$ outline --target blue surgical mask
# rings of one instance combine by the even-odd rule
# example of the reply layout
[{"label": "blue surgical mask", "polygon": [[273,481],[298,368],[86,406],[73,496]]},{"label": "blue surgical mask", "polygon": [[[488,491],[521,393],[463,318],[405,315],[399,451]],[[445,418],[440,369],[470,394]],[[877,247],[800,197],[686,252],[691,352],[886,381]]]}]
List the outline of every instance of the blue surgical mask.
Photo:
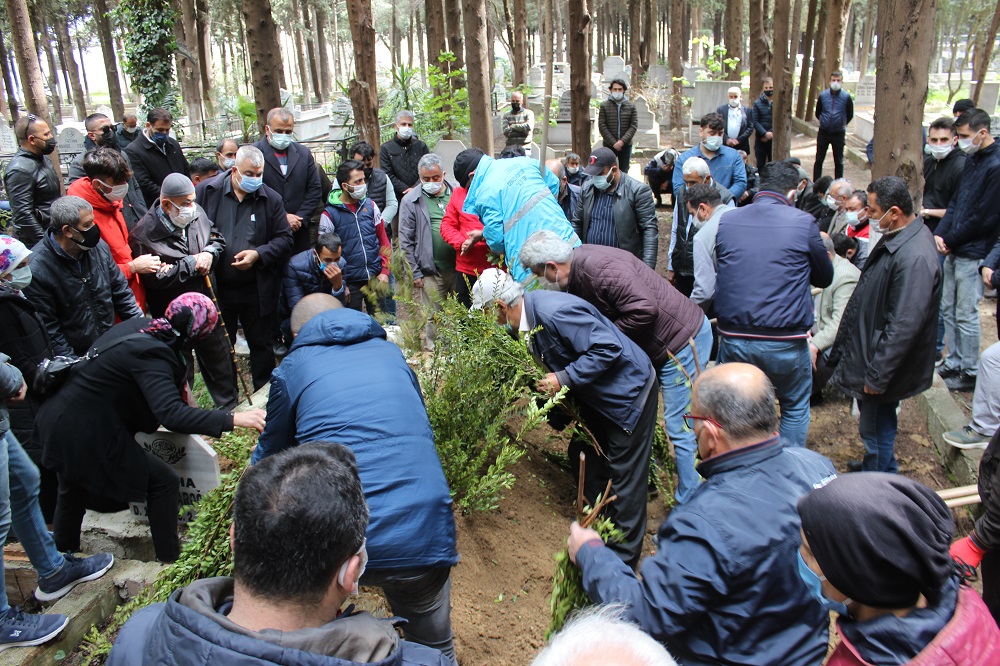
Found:
[{"label": "blue surgical mask", "polygon": [[235,158],[223,158],[222,165],[224,169],[230,169],[234,166],[236,162]]},{"label": "blue surgical mask", "polygon": [[290,134],[272,133],[268,140],[270,144],[275,150],[282,151],[286,150],[290,144],[294,143],[294,137]]},{"label": "blue surgical mask", "polygon": [[258,190],[263,184],[263,176],[255,177],[241,175],[240,188],[245,192],[252,193]]},{"label": "blue surgical mask", "polygon": [[827,578],[818,575],[808,566],[800,551],[797,551],[798,571],[800,577],[812,596],[828,611],[833,611],[845,616],[850,615],[846,603],[837,602],[826,597],[822,591],[822,584]]},{"label": "blue surgical mask", "polygon": [[702,141],[706,149],[711,152],[715,152],[719,150],[723,143],[723,138],[719,136],[711,136]]},{"label": "blue surgical mask", "polygon": [[166,145],[168,141],[169,137],[169,133],[150,132],[151,141],[157,145],[157,146],[162,147]]},{"label": "blue surgical mask", "polygon": [[11,271],[6,282],[9,287],[20,292],[29,286],[32,278],[31,268],[28,265],[24,264]]},{"label": "blue surgical mask", "polygon": [[600,174],[593,177],[592,180],[595,188],[603,192],[609,189],[613,172],[609,172],[608,174]]}]

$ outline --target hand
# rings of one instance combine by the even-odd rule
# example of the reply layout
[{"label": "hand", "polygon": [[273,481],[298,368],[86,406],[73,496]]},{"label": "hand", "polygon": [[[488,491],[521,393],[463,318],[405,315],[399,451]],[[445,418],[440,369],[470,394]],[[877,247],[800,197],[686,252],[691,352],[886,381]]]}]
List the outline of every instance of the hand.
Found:
[{"label": "hand", "polygon": [[956,561],[967,565],[974,568],[978,568],[986,552],[975,543],[970,535],[962,539],[956,541],[951,545],[949,553],[952,559]]},{"label": "hand", "polygon": [[389,282],[389,278],[387,274],[380,273],[377,277],[377,279],[381,282],[386,284]]},{"label": "hand", "polygon": [[620,139],[613,144],[613,149],[616,151],[621,151],[625,145],[623,141]]},{"label": "hand", "polygon": [[242,412],[233,413],[233,424],[234,428],[238,427],[245,428],[253,428],[261,432],[264,430],[266,423],[266,411],[259,409]]},{"label": "hand", "polygon": [[350,303],[351,301],[351,291],[349,287],[345,286],[344,291],[345,304],[346,303]]},{"label": "hand", "polygon": [[576,520],[570,526],[570,535],[567,540],[567,548],[571,561],[576,564],[576,557],[579,550],[584,544],[594,540],[603,540],[598,532],[590,528],[582,528]]},{"label": "hand", "polygon": [[467,254],[469,250],[473,247],[474,243],[472,240],[467,238],[461,245],[459,251],[461,255]]},{"label": "hand", "polygon": [[234,257],[235,260],[232,264],[233,267],[241,270],[249,270],[258,260],[260,256],[256,250],[251,249],[239,252]]},{"label": "hand", "polygon": [[820,351],[817,346],[816,346],[810,342],[809,344],[809,348],[812,366],[812,367],[815,372],[817,368],[817,361]]},{"label": "hand", "polygon": [[211,270],[214,257],[210,252],[201,252],[193,256],[195,259],[195,269],[198,274],[203,275],[207,275]]},{"label": "hand", "polygon": [[673,164],[664,164],[660,167],[662,171],[667,172],[672,171],[673,167]]},{"label": "hand", "polygon": [[157,272],[159,270],[161,262],[158,256],[150,254],[146,254],[132,259],[132,272],[139,274],[149,274]]},{"label": "hand", "polygon": [[994,270],[985,266],[982,270],[981,274],[984,284],[987,288],[992,288],[992,281]]},{"label": "hand", "polygon": [[336,263],[332,263],[327,265],[323,272],[324,276],[328,279],[335,290],[339,290],[343,283],[342,272],[339,265]]},{"label": "hand", "polygon": [[20,389],[17,393],[10,396],[7,401],[9,403],[17,403],[21,402],[25,399],[28,387],[26,383],[22,377],[22,385]]},{"label": "hand", "polygon": [[671,270],[667,271],[666,279],[673,285],[675,284],[675,272]]},{"label": "hand", "polygon": [[424,279],[422,278],[414,278],[413,281],[413,285],[415,288],[422,289],[424,286]]},{"label": "hand", "polygon": [[734,147],[739,145],[739,144],[738,140],[730,138],[726,140],[727,145],[731,146],[729,147]]},{"label": "hand", "polygon": [[411,187],[407,188],[403,191],[403,194],[404,196],[414,189],[412,185]]},{"label": "hand", "polygon": [[168,273],[174,268],[174,264],[165,263],[161,263],[157,273],[158,276],[166,275]]},{"label": "hand", "polygon": [[864,393],[868,395],[879,395],[885,392],[884,391],[880,391],[873,389],[866,384],[864,387]]},{"label": "hand", "polygon": [[560,390],[561,385],[557,376],[555,373],[549,373],[536,383],[536,388],[540,393],[551,395],[556,393]]},{"label": "hand", "polygon": [[297,232],[301,228],[302,224],[302,219],[300,216],[290,213],[286,213],[286,217],[289,225],[292,231]]},{"label": "hand", "polygon": [[773,132],[771,131],[767,131],[769,132],[766,132],[763,138],[764,143],[765,142],[770,141],[773,137]]},{"label": "hand", "polygon": [[935,244],[937,249],[940,254],[945,255],[949,254],[950,250],[944,242],[942,237],[935,235],[934,238]]},{"label": "hand", "polygon": [[473,244],[477,243],[483,240],[484,236],[484,233],[482,229],[476,230],[467,232],[467,239]]}]

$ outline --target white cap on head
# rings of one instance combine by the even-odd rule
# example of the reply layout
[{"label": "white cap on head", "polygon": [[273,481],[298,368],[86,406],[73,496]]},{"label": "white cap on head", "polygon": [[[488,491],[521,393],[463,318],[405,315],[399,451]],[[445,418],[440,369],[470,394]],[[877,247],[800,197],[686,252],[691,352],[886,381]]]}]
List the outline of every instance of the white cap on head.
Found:
[{"label": "white cap on head", "polygon": [[488,268],[481,274],[472,289],[472,308],[477,309],[482,309],[494,302],[499,301],[509,305],[520,298],[523,294],[523,287],[507,273],[495,268]]}]

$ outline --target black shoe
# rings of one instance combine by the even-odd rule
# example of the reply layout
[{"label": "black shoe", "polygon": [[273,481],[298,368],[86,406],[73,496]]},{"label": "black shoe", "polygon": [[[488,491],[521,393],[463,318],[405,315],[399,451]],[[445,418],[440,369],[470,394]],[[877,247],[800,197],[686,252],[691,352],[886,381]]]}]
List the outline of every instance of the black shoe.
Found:
[{"label": "black shoe", "polygon": [[850,473],[858,472],[862,471],[862,462],[857,460],[847,460],[847,472]]},{"label": "black shoe", "polygon": [[976,376],[963,371],[959,374],[945,379],[945,384],[950,391],[974,391],[976,384]]},{"label": "black shoe", "polygon": [[958,368],[952,367],[943,364],[936,369],[937,373],[942,379],[946,379],[960,375],[960,371]]}]

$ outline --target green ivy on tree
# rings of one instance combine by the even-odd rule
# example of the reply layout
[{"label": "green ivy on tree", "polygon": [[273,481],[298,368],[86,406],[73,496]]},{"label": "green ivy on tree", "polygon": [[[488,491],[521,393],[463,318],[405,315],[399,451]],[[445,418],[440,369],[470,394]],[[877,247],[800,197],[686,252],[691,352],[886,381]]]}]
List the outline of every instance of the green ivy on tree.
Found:
[{"label": "green ivy on tree", "polygon": [[121,28],[124,45],[124,69],[131,79],[133,92],[141,94],[145,108],[163,107],[174,112],[179,108],[178,97],[174,84],[174,56],[177,46],[173,28],[177,12],[170,0],[121,0],[116,8],[109,13]]}]

